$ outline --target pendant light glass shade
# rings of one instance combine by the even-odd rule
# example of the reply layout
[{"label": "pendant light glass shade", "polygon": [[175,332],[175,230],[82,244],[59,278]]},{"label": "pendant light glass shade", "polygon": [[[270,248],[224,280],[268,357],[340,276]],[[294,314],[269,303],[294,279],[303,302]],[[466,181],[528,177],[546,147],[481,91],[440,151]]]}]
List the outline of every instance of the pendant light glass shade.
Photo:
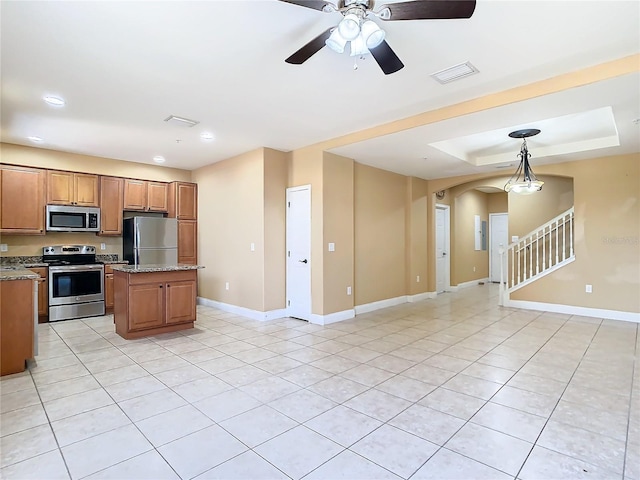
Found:
[{"label": "pendant light glass shade", "polygon": [[347,42],[347,40],[343,38],[340,34],[339,29],[337,28],[333,30],[330,36],[324,43],[332,50],[338,53],[343,53]]},{"label": "pendant light glass shade", "polygon": [[370,53],[366,46],[365,41],[362,35],[358,35],[358,37],[350,42],[350,47],[351,51],[350,56],[358,56],[365,55]]},{"label": "pendant light glass shade", "polygon": [[351,41],[357,38],[360,33],[360,19],[354,13],[346,14],[338,26],[339,32],[344,39]]},{"label": "pendant light glass shade", "polygon": [[370,20],[366,20],[363,24],[361,28],[361,34],[364,39],[367,48],[372,49],[378,46],[384,40],[386,35],[384,30],[383,30],[374,22]]}]

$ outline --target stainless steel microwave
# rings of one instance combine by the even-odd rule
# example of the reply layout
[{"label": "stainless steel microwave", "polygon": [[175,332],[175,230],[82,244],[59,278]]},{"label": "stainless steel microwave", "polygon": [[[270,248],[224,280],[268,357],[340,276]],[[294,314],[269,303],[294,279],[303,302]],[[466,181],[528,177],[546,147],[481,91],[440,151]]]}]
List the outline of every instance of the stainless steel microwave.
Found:
[{"label": "stainless steel microwave", "polygon": [[79,207],[56,205],[46,205],[46,231],[57,232],[99,232],[100,228],[100,209],[95,207]]}]

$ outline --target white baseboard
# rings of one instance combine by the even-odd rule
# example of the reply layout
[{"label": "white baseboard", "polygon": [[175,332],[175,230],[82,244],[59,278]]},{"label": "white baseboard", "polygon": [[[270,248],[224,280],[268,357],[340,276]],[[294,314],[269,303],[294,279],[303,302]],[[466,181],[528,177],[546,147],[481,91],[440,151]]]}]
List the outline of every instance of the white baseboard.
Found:
[{"label": "white baseboard", "polygon": [[266,321],[288,317],[286,309],[281,309],[264,312],[221,302],[201,297],[197,297],[197,304],[212,307],[227,312],[232,313],[258,321]]},{"label": "white baseboard", "polygon": [[355,311],[356,315],[366,313],[385,308],[402,304],[408,302],[408,298],[405,294],[405,296],[401,296],[387,299],[366,304],[355,306]]},{"label": "white baseboard", "polygon": [[437,297],[437,292],[426,292],[422,293],[408,296],[408,302],[411,303],[429,299],[433,299]]},{"label": "white baseboard", "polygon": [[314,324],[321,325],[326,325],[342,321],[353,318],[357,315],[354,309],[346,310],[325,315],[313,314],[311,315],[311,319],[309,319],[309,322]]},{"label": "white baseboard", "polygon": [[518,300],[514,300],[506,299],[504,307],[507,307],[566,314],[576,315],[606,319],[618,320],[631,322],[640,323],[640,313],[628,312],[612,310],[573,306],[569,305],[547,303]]},{"label": "white baseboard", "polygon": [[489,283],[489,277],[473,280],[466,282],[461,283],[455,286],[451,286],[445,291],[454,292],[455,292],[461,289],[469,287],[478,285],[480,283]]}]

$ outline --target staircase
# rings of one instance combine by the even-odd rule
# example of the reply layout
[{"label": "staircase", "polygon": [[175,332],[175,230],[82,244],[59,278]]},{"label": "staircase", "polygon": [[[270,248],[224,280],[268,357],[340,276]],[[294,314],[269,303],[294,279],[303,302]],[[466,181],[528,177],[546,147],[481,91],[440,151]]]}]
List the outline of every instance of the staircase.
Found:
[{"label": "staircase", "polygon": [[499,303],[503,306],[509,299],[510,293],[519,289],[545,276],[575,260],[574,248],[574,207],[567,210],[500,251],[501,257],[501,271]]}]

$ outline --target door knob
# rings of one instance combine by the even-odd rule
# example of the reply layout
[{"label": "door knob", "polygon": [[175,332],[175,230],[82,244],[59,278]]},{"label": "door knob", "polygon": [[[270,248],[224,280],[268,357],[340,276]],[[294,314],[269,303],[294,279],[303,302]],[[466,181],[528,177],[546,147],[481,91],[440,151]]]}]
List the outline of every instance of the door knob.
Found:
[{"label": "door knob", "polygon": [[443,252],[442,255],[445,256],[448,254],[445,252]]},{"label": "door knob", "polygon": [[299,260],[300,263],[306,263],[304,264],[308,263],[308,260],[306,259],[302,260]]}]

